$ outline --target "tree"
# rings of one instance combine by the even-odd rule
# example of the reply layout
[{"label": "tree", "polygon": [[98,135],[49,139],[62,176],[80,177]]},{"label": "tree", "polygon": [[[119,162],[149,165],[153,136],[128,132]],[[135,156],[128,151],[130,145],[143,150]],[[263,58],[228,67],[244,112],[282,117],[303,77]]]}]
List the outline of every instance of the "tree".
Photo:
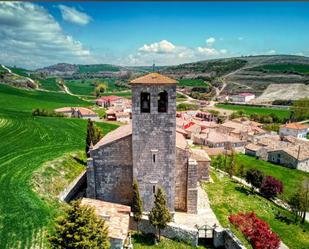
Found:
[{"label": "tree", "polygon": [[268,176],[264,178],[262,184],[260,188],[260,192],[267,198],[271,199],[275,197],[279,194],[283,192],[283,183],[275,178],[271,176]]},{"label": "tree", "polygon": [[309,98],[305,98],[297,100],[293,103],[293,104],[291,108],[292,112],[293,119],[297,120],[301,120],[309,118]]},{"label": "tree", "polygon": [[303,224],[305,222],[306,216],[306,212],[308,212],[309,210],[309,180],[307,179],[303,181],[300,192],[301,196],[301,208],[303,212],[302,219],[301,223]]},{"label": "tree", "polygon": [[94,84],[98,86],[95,88],[95,93],[96,97],[98,97],[107,90],[107,85],[104,83],[96,83]]},{"label": "tree", "polygon": [[65,210],[65,214],[56,218],[55,222],[55,226],[52,232],[48,235],[48,239],[53,249],[107,249],[110,245],[108,237],[108,230],[103,219],[102,219],[96,215],[93,208],[88,206],[81,206],[79,201],[73,201]]},{"label": "tree", "polygon": [[254,189],[255,188],[260,188],[262,184],[264,176],[264,175],[261,171],[254,169],[249,169],[246,173],[246,181],[252,185],[252,193]]},{"label": "tree", "polygon": [[230,178],[233,178],[231,177],[235,174],[236,168],[236,155],[234,149],[232,149],[231,154],[229,157],[229,161],[227,167],[227,173],[228,173]]},{"label": "tree", "polygon": [[238,169],[238,175],[242,178],[244,178],[246,175],[245,169],[243,164],[240,164],[239,168]]},{"label": "tree", "polygon": [[157,192],[155,195],[154,207],[152,209],[149,215],[149,220],[151,224],[155,227],[156,231],[158,231],[159,239],[160,242],[161,233],[161,230],[165,228],[168,222],[172,221],[172,217],[167,207],[167,203],[166,198],[161,188],[158,188]]},{"label": "tree", "polygon": [[134,219],[137,223],[137,230],[139,230],[139,226],[138,226],[140,221],[142,217],[142,211],[143,213],[142,205],[142,201],[140,197],[139,189],[138,184],[136,180],[134,180],[133,185],[133,190],[132,207],[133,217]]},{"label": "tree", "polygon": [[302,200],[301,200],[302,198],[300,192],[297,191],[297,192],[292,195],[288,201],[288,205],[289,204],[291,209],[295,216],[295,222],[297,222],[297,219],[299,215],[299,213],[301,210],[302,204]]},{"label": "tree", "polygon": [[88,158],[89,156],[89,150],[91,146],[96,144],[103,136],[102,132],[98,126],[97,128],[94,124],[94,122],[89,119],[88,120],[87,128],[86,143],[86,153]]},{"label": "tree", "polygon": [[224,164],[224,158],[222,154],[220,154],[214,158],[211,162],[212,166],[217,170],[218,169],[222,169]]}]

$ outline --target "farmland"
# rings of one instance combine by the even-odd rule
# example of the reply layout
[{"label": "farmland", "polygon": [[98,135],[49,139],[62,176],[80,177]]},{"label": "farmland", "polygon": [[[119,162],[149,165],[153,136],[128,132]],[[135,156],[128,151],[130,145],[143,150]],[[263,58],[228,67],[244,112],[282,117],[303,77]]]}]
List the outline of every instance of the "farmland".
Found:
[{"label": "farmland", "polygon": [[[61,156],[65,153],[84,149],[84,142],[86,131],[86,121],[84,120],[62,118],[34,117],[31,114],[31,110],[38,107],[42,108],[51,109],[64,106],[86,106],[90,104],[77,98],[62,93],[33,91],[18,89],[3,85],[0,85],[0,134],[1,138],[0,145],[0,197],[3,201],[0,205],[0,248],[42,248],[44,241],[44,228],[47,226],[55,211],[32,190],[31,181],[33,172],[37,170],[46,162]],[[104,133],[108,132],[116,127],[115,125],[101,123],[101,127]]]},{"label": "farmland", "polygon": [[[208,194],[211,206],[220,222],[225,227],[229,225],[228,216],[231,214],[235,214],[239,212],[247,212],[254,211],[258,217],[266,221],[271,227],[272,231],[276,232],[284,243],[291,249],[308,248],[309,242],[309,238],[308,234],[309,226],[307,222],[303,225],[285,222],[275,218],[276,214],[279,212],[290,220],[294,220],[292,214],[288,211],[275,205],[275,204],[261,196],[254,194],[250,194],[250,190],[215,172],[211,174],[214,183],[209,183],[202,185]],[[243,241],[248,249],[252,248],[239,231],[232,226],[231,227],[232,231]]]},{"label": "farmland", "polygon": [[179,82],[178,86],[181,87],[204,87],[208,86],[208,83],[207,83],[200,79],[182,79],[180,80],[179,81]]},{"label": "farmland", "polygon": [[108,64],[98,64],[96,65],[79,65],[79,72],[82,73],[93,73],[103,71],[110,71],[115,72],[119,71],[119,67]]},{"label": "farmland", "polygon": [[52,91],[59,91],[60,89],[56,81],[56,78],[45,78],[47,79],[42,79],[36,80],[40,83],[41,87],[41,88]]},{"label": "farmland", "polygon": [[253,71],[260,71],[266,73],[288,73],[305,74],[309,75],[309,64],[267,64],[269,65],[264,65],[248,69],[248,70]]},{"label": "farmland", "polygon": [[291,113],[290,110],[285,109],[281,109],[262,107],[249,106],[239,105],[221,104],[217,104],[216,107],[229,110],[237,111],[241,110],[245,112],[244,113],[248,115],[255,114],[269,115],[273,113],[277,115],[280,119],[289,118]]}]

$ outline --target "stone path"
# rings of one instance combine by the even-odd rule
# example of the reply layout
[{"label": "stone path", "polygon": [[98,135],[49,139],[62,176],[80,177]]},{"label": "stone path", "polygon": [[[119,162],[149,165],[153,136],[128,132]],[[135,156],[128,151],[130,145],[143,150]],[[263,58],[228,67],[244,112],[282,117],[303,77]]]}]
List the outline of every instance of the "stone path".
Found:
[{"label": "stone path", "polygon": [[190,214],[183,212],[175,212],[174,218],[175,220],[174,222],[178,224],[186,226],[192,228],[196,228],[196,226],[200,226],[207,225],[213,227],[214,223],[217,226],[221,226],[210,206],[209,203],[208,197],[206,193],[199,184],[198,189],[198,214]]}]

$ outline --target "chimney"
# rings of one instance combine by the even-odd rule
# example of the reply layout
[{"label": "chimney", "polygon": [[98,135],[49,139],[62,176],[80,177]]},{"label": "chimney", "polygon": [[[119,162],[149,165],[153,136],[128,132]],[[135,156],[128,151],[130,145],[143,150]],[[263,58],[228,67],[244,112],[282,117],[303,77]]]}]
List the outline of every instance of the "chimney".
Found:
[{"label": "chimney", "polygon": [[297,161],[299,161],[300,152],[301,146],[299,144],[298,148]]}]

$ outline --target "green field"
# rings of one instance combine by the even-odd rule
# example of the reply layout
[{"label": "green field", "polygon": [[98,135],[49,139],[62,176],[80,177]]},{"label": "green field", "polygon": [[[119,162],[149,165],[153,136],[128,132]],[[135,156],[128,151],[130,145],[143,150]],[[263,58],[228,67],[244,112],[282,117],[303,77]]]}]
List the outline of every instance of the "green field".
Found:
[{"label": "green field", "polygon": [[[44,234],[44,229],[50,221],[55,211],[32,190],[31,180],[34,171],[38,170],[45,162],[50,161],[67,153],[72,151],[83,150],[85,141],[87,121],[77,119],[38,117],[33,117],[30,111],[34,108],[42,108],[51,109],[66,106],[77,106],[75,105],[87,106],[88,103],[66,94],[60,93],[22,90],[3,85],[0,85],[0,176],[0,196],[1,200],[0,209],[0,248],[43,248]],[[109,124],[100,123],[104,133],[105,133],[118,126]]]},{"label": "green field", "polygon": [[180,80],[179,81],[178,86],[181,87],[204,87],[208,86],[208,83],[207,83],[200,79],[182,79]]},{"label": "green field", "polygon": [[256,114],[261,114],[268,115],[272,113],[276,114],[279,118],[283,119],[285,118],[289,118],[291,113],[290,110],[282,109],[271,108],[261,107],[247,106],[239,105],[221,104],[217,104],[216,107],[224,109],[237,111],[239,110],[243,110],[247,115]]},{"label": "green field", "polygon": [[28,72],[30,73],[31,71],[21,68],[9,67],[9,68],[12,72],[21,76],[28,77],[29,77]]},{"label": "green field", "polygon": [[[296,224],[292,223],[288,224],[275,218],[275,215],[279,212],[283,215],[291,220],[294,218],[291,213],[284,209],[277,206],[272,202],[258,195],[250,193],[250,190],[224,176],[220,176],[219,174],[212,172],[211,176],[215,183],[205,183],[203,186],[209,196],[210,204],[222,226],[226,227],[230,225],[227,217],[231,214],[235,214],[239,212],[245,212],[254,211],[258,217],[268,222],[272,230],[277,233],[283,242],[291,249],[304,249],[309,248],[309,238],[308,234],[309,230],[309,223],[306,222],[304,225]],[[248,249],[252,248],[239,231],[232,226],[231,227],[232,231],[237,235],[237,237],[243,241]]]},{"label": "green field", "polygon": [[107,91],[110,92],[117,92],[128,89],[126,87],[122,87],[118,86],[115,85],[115,79],[105,78],[103,79],[94,79],[74,80],[66,80],[65,83],[72,93],[79,95],[93,95],[93,93],[95,89],[94,82],[98,82],[103,83],[107,85]]},{"label": "green field", "polygon": [[294,193],[297,191],[299,184],[301,184],[303,180],[308,179],[309,181],[309,173],[308,173],[294,169],[290,169],[282,166],[273,164],[262,160],[259,160],[254,157],[249,156],[241,154],[237,154],[237,165],[244,165],[245,170],[252,169],[256,169],[261,170],[264,174],[273,176],[283,182],[284,186],[283,198],[286,200]]},{"label": "green field", "polygon": [[103,71],[108,71],[117,72],[119,71],[119,67],[108,64],[98,64],[96,65],[79,65],[79,72],[82,73],[91,73]]},{"label": "green field", "polygon": [[56,81],[56,78],[47,78],[45,79],[39,79],[37,80],[40,84],[42,88],[47,90],[54,91],[59,91],[60,89]]},{"label": "green field", "polygon": [[265,65],[252,68],[251,68],[247,70],[254,71],[260,71],[270,73],[292,73],[305,74],[309,74],[309,64],[268,64],[270,65]]}]

